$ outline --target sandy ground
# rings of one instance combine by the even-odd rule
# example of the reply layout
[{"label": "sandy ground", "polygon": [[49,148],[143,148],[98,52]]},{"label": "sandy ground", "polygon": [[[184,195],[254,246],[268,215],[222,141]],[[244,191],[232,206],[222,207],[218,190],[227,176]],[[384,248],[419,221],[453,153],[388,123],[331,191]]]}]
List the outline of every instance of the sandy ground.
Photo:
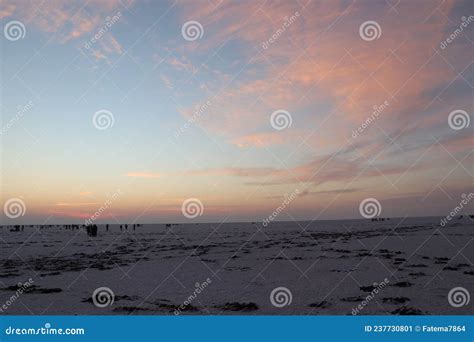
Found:
[{"label": "sandy ground", "polygon": [[[63,226],[26,226],[23,231],[11,231],[12,227],[3,226],[0,231],[0,305],[7,303],[0,314],[69,314],[175,314],[180,306],[179,314],[273,314],[350,315],[358,305],[363,305],[358,314],[407,314],[462,315],[473,314],[473,301],[457,309],[448,303],[448,292],[455,287],[464,287],[474,296],[474,222],[467,216],[446,227],[439,226],[440,218],[394,219],[382,222],[362,220],[274,223],[265,228],[260,224],[245,223],[164,225],[146,225],[121,231],[117,225],[111,226],[108,232],[100,225],[98,237],[89,237],[83,229],[67,229]],[[102,308],[93,305],[92,294],[98,287],[108,287],[114,292],[114,303]],[[272,306],[271,293],[276,287],[286,287],[291,293],[291,303],[282,307]],[[18,283],[25,283],[30,277],[34,284],[8,304],[18,288]]]}]

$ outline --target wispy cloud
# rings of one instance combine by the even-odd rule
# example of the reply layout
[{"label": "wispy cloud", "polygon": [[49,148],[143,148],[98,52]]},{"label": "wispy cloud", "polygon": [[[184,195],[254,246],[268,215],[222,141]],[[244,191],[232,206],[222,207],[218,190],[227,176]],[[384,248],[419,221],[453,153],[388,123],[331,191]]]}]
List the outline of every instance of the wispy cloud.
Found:
[{"label": "wispy cloud", "polygon": [[[0,13],[0,18],[11,16],[26,23],[29,29],[35,28],[49,36],[52,40],[62,44],[70,43],[75,44],[80,48],[89,40],[103,31],[108,29],[107,21],[114,17],[121,10],[125,10],[133,4],[135,0],[93,0],[85,2],[55,1],[45,1],[40,4],[33,0],[25,0],[20,7],[17,2],[8,0],[2,0],[2,9]],[[121,45],[111,32],[107,32],[102,38],[97,40],[97,44],[91,49],[91,56],[99,60],[106,60],[110,54],[121,54],[123,50]]]},{"label": "wispy cloud", "polygon": [[161,173],[157,173],[141,172],[130,172],[125,175],[128,177],[139,178],[154,179],[163,177],[166,174]]},{"label": "wispy cloud", "polygon": [[276,132],[271,132],[269,133],[260,133],[242,136],[232,140],[232,143],[242,148],[253,147],[265,147],[273,145],[277,145],[284,142],[284,136]]},{"label": "wispy cloud", "polygon": [[54,204],[57,206],[64,207],[72,207],[89,206],[99,205],[102,203],[98,202],[62,202]]},{"label": "wispy cloud", "polygon": [[[446,65],[446,56],[438,55],[434,48],[445,34],[444,31],[449,22],[444,13],[449,13],[454,1],[446,1],[439,5],[438,12],[432,13],[437,4],[424,3],[419,6],[401,5],[399,9],[401,14],[394,18],[385,16],[386,5],[380,4],[371,9],[372,15],[380,19],[383,30],[382,39],[368,43],[359,37],[358,29],[364,14],[368,2],[349,4],[312,2],[302,8],[295,2],[273,5],[257,2],[251,5],[245,3],[225,2],[216,9],[205,6],[191,6],[185,9],[184,17],[195,16],[207,25],[207,39],[196,47],[201,51],[212,51],[229,39],[240,40],[246,48],[239,51],[250,64],[242,70],[239,77],[222,89],[222,81],[214,75],[208,78],[206,89],[216,90],[220,98],[208,115],[198,122],[209,130],[230,137],[229,141],[238,146],[267,146],[273,144],[280,144],[283,138],[273,134],[267,134],[269,116],[274,110],[283,108],[295,113],[311,110],[313,115],[294,115],[295,127],[305,127],[307,132],[300,137],[310,136],[312,129],[319,128],[319,134],[333,146],[343,138],[349,137],[352,129],[369,116],[375,106],[389,100],[390,106],[380,124],[389,134],[412,123],[433,119],[433,113],[427,113],[424,109],[433,99],[427,95],[430,89],[439,89],[447,80],[456,76],[456,72]],[[278,20],[267,21],[266,18],[282,18],[290,15],[296,11],[301,11],[301,19],[292,24],[281,38],[267,50],[262,51],[260,45],[278,26]],[[386,133],[376,127],[366,134],[382,136]],[[444,119],[445,111],[436,111],[438,120]],[[467,57],[457,56],[459,60],[467,61]],[[326,13],[320,16],[312,16],[311,13]],[[255,131],[252,135],[244,134],[251,130]],[[463,98],[462,103],[468,104],[468,100]],[[213,30],[214,26],[222,29]]]}]

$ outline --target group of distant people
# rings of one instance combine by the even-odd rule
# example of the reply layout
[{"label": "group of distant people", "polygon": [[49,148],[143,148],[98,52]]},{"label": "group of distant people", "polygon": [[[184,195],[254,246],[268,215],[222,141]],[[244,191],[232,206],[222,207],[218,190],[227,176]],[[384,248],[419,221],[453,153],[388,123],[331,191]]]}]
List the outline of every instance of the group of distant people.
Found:
[{"label": "group of distant people", "polygon": [[[122,231],[123,229],[128,230],[128,224],[123,224],[125,225],[120,225],[120,230]],[[139,224],[133,224],[133,230],[137,229],[136,228],[137,226],[138,228]],[[108,224],[107,226],[107,231],[108,229]]]},{"label": "group of distant people", "polygon": [[[96,224],[92,224],[94,225],[86,225],[87,234],[90,236],[97,236],[97,231],[98,229]],[[120,229],[121,231],[126,230],[128,230],[129,226],[128,224],[120,224]],[[137,227],[142,226],[139,224],[134,224],[132,225],[131,226],[134,231],[135,231]],[[107,225],[105,226],[107,233],[109,230],[109,224],[105,224]]]},{"label": "group of distant people", "polygon": [[[86,229],[87,235],[93,237],[97,236],[98,230],[98,226],[95,224],[86,224],[82,225],[72,224],[62,225],[67,230],[73,230]],[[15,232],[19,232],[24,230],[25,225],[15,225],[10,228],[10,231]],[[120,224],[120,231],[128,230],[129,224]],[[143,226],[140,224],[131,224],[131,228],[135,231],[137,227]],[[105,226],[107,233],[109,230],[109,224],[106,224]],[[46,226],[40,226],[40,229],[47,227],[53,227],[53,225]]]}]

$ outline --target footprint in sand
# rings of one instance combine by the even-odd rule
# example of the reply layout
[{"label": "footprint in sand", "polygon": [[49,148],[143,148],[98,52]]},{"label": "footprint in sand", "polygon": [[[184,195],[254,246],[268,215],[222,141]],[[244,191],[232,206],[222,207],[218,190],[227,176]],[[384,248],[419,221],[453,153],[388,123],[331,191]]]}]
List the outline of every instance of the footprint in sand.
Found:
[{"label": "footprint in sand", "polygon": [[233,311],[246,312],[255,311],[259,309],[259,308],[256,304],[252,302],[246,303],[233,302],[229,302],[222,305],[214,307],[216,308],[225,311]]},{"label": "footprint in sand", "polygon": [[404,306],[401,307],[391,312],[392,314],[399,315],[421,315],[425,314],[420,310],[416,308]]},{"label": "footprint in sand", "polygon": [[382,302],[393,304],[403,304],[409,301],[410,301],[410,299],[406,297],[386,297],[382,299],[384,301]]}]

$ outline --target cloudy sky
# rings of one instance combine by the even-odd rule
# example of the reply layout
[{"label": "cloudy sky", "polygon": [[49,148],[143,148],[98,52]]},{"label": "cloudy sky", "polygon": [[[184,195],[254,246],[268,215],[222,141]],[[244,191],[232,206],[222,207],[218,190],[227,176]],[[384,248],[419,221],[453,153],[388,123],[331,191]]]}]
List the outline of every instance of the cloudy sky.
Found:
[{"label": "cloudy sky", "polygon": [[[99,222],[202,222],[263,220],[279,206],[286,207],[277,220],[360,218],[359,205],[365,198],[375,198],[381,203],[381,216],[444,215],[473,189],[474,166],[472,125],[474,74],[474,5],[472,1],[237,1],[221,0],[188,1],[102,0],[76,1],[50,1],[0,0],[1,48],[1,188],[2,204],[11,199],[22,202],[24,216],[2,215],[3,224],[81,222],[102,207]],[[182,203],[191,198],[202,204],[201,216],[189,219],[182,214]]]}]

